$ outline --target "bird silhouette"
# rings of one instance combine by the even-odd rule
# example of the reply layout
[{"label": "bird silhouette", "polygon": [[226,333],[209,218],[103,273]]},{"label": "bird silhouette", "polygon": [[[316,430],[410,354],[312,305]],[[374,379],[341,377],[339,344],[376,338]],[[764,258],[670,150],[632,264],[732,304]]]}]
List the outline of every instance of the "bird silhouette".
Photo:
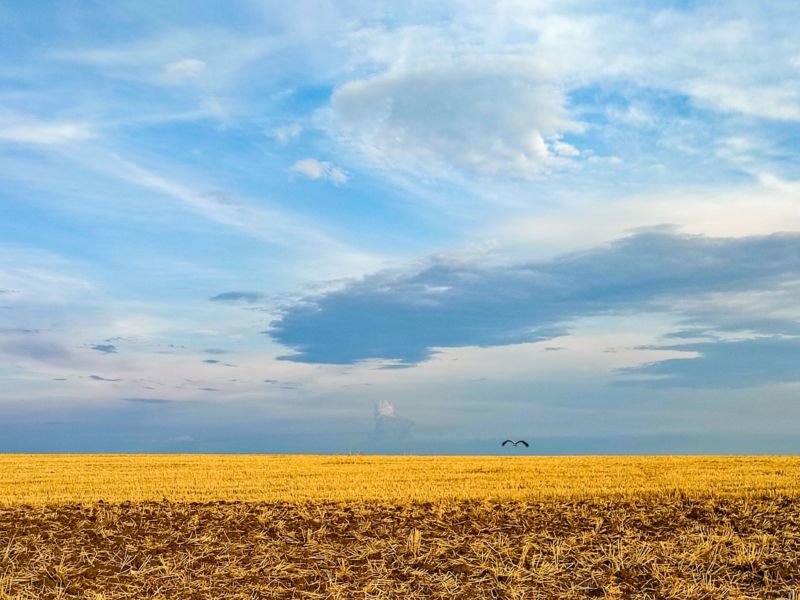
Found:
[{"label": "bird silhouette", "polygon": [[525,447],[529,447],[529,444],[524,440],[512,441],[514,440],[507,439],[500,445],[504,446],[509,443],[516,447],[519,444],[521,444],[525,446]]}]

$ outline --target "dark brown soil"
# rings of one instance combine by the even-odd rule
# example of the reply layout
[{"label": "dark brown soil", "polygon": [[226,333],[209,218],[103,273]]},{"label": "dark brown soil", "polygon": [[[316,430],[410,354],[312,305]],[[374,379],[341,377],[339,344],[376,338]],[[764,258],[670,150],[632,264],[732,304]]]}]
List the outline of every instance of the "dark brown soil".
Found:
[{"label": "dark brown soil", "polygon": [[755,500],[693,500],[677,497],[663,500],[508,503],[492,504],[473,502],[395,506],[363,504],[135,503],[0,508],[0,598],[178,598],[182,599],[267,598],[679,598],[799,598],[800,584],[800,501],[778,498]]}]

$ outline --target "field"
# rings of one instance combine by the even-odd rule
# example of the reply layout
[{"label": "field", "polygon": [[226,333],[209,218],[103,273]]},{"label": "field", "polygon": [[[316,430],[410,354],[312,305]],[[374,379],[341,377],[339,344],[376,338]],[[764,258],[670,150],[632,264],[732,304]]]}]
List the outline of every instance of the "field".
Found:
[{"label": "field", "polygon": [[800,457],[479,457],[269,456],[88,456],[0,455],[0,598],[249,598],[797,598],[800,590]]}]

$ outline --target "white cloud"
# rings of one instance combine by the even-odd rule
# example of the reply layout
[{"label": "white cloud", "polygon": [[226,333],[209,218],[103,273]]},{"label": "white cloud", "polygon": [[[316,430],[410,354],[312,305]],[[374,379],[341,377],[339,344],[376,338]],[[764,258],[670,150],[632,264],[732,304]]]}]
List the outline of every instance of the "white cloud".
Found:
[{"label": "white cloud", "polygon": [[222,128],[227,128],[230,124],[230,112],[225,103],[216,96],[212,96],[204,99],[201,103],[201,111],[205,114],[218,121],[218,122]]},{"label": "white cloud", "polygon": [[242,200],[229,193],[199,189],[197,182],[187,183],[169,178],[116,155],[106,155],[103,172],[135,185],[176,200],[192,211],[210,220],[227,225],[277,244],[291,246],[301,239],[311,244],[325,247],[332,251],[336,249],[342,250],[343,246],[338,240],[314,229],[308,223],[275,209]]},{"label": "white cloud", "polygon": [[631,195],[594,204],[579,202],[560,205],[533,215],[517,215],[512,218],[505,217],[500,221],[487,227],[487,234],[499,244],[493,251],[506,256],[518,253],[524,256],[549,256],[607,242],[637,228],[669,223],[690,234],[729,237],[765,235],[779,231],[800,231],[800,214],[797,210],[797,198],[800,191],[800,182],[782,179],[767,173],[760,173],[758,182],[745,186],[701,187]]},{"label": "white cloud", "polygon": [[606,112],[608,117],[612,122],[619,123],[633,127],[648,128],[654,126],[656,122],[656,117],[652,114],[651,109],[639,103],[630,103],[624,110],[614,107],[609,108]]},{"label": "white cloud", "polygon": [[[89,66],[111,77],[161,84],[170,84],[193,81],[200,87],[212,91],[230,90],[251,65],[276,49],[281,43],[270,36],[246,36],[236,32],[222,29],[197,29],[168,28],[151,37],[114,45],[67,49],[57,49],[46,56],[52,60]],[[197,56],[213,57],[213,61],[208,63]]]},{"label": "white cloud", "polygon": [[[776,120],[800,121],[800,74],[796,68],[800,47],[790,25],[799,17],[797,8],[774,6],[756,9],[744,2],[731,7],[706,3],[684,10],[629,6],[630,10],[618,11],[613,3],[600,3],[588,10],[577,3],[499,1],[491,4],[467,4],[443,9],[447,19],[352,29],[342,42],[350,54],[346,66],[347,80],[338,87],[331,101],[330,133],[374,166],[425,176],[453,178],[454,174],[530,177],[571,160],[591,160],[591,149],[568,146],[562,135],[578,129],[579,110],[604,99],[567,101],[571,92],[599,85],[619,90],[622,97],[656,93],[662,100],[655,113],[687,97],[693,104],[716,111],[721,121],[729,114]],[[606,110],[614,123],[647,130],[662,126],[647,105],[634,100],[627,111],[616,107]]]},{"label": "white cloud", "polygon": [[[795,87],[788,88],[778,85],[762,86],[741,81],[727,82],[699,80],[688,82],[685,87],[686,91],[702,103],[711,105],[721,110],[777,120],[800,121],[800,91]],[[794,83],[800,86],[800,81]]]},{"label": "white cloud", "polygon": [[162,74],[165,79],[170,82],[181,82],[195,78],[205,71],[207,65],[205,61],[193,58],[184,58],[166,64],[162,70]]},{"label": "white cloud", "polygon": [[337,185],[343,184],[347,182],[348,178],[347,174],[338,167],[329,162],[319,160],[312,158],[306,158],[297,161],[292,165],[291,170],[313,180],[325,179],[330,181]]},{"label": "white cloud", "polygon": [[22,303],[48,305],[57,305],[76,299],[85,300],[87,295],[97,293],[95,285],[82,271],[81,266],[49,251],[29,246],[10,244],[0,244],[0,289],[9,289],[15,292],[11,298],[4,299],[4,303]]},{"label": "white cloud", "polygon": [[336,91],[332,100],[335,135],[377,164],[436,175],[451,168],[483,175],[529,177],[556,163],[558,156],[574,155],[576,150],[560,140],[561,133],[580,130],[581,126],[567,116],[564,95],[559,87],[550,83],[540,62],[525,58],[508,58],[504,56],[480,55],[432,64],[419,64],[391,69],[376,76],[348,82]]},{"label": "white cloud", "polygon": [[559,139],[555,139],[552,143],[553,150],[557,155],[561,156],[570,157],[574,157],[580,155],[580,151],[576,148],[570,144],[566,143]]},{"label": "white cloud", "polygon": [[394,417],[396,412],[395,406],[391,401],[385,400],[381,400],[376,403],[375,407],[375,411],[376,417]]},{"label": "white cloud", "polygon": [[96,137],[96,133],[88,126],[80,123],[50,123],[29,121],[20,123],[0,124],[0,140],[20,143],[52,145],[87,140]]},{"label": "white cloud", "polygon": [[297,123],[293,123],[266,132],[266,135],[281,144],[286,144],[300,135],[304,129]]}]

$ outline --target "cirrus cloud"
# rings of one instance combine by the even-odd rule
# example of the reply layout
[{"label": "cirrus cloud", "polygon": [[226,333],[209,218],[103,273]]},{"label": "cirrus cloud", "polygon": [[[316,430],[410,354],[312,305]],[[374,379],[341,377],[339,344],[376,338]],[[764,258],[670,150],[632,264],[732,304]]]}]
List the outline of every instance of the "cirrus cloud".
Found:
[{"label": "cirrus cloud", "polygon": [[166,81],[176,83],[194,79],[204,72],[207,66],[205,61],[193,58],[185,58],[168,63],[165,65],[162,71],[162,74]]},{"label": "cirrus cloud", "polygon": [[53,145],[89,140],[97,136],[96,132],[89,126],[81,123],[65,122],[48,122],[24,120],[15,122],[0,123],[0,141],[4,141],[24,144]]}]

